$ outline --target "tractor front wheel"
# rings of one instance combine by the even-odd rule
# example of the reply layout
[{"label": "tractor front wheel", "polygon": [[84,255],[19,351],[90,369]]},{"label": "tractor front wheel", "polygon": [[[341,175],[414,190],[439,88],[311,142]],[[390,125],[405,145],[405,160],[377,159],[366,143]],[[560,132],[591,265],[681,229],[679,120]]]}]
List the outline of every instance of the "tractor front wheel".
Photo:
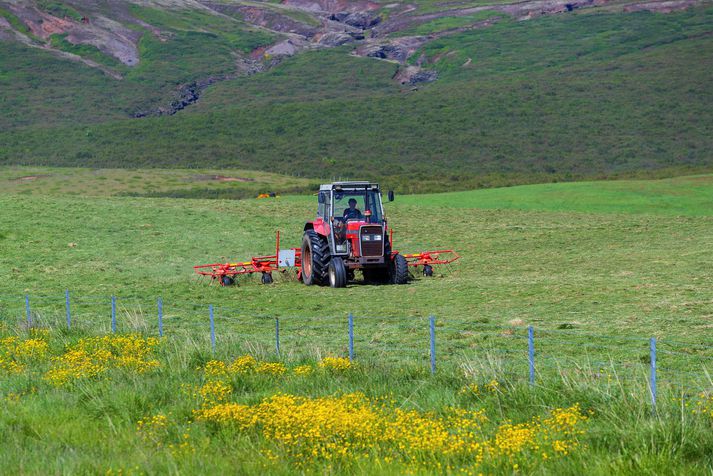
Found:
[{"label": "tractor front wheel", "polygon": [[304,233],[301,250],[301,276],[305,285],[319,285],[325,282],[329,260],[329,247],[327,241],[313,230],[308,230]]},{"label": "tractor front wheel", "polygon": [[333,257],[329,265],[328,270],[329,283],[332,288],[341,288],[346,287],[347,283],[347,273],[346,268],[342,259],[338,257]]},{"label": "tractor front wheel", "polygon": [[406,259],[402,255],[398,254],[392,259],[389,269],[390,279],[391,284],[406,284],[409,278],[408,265]]}]

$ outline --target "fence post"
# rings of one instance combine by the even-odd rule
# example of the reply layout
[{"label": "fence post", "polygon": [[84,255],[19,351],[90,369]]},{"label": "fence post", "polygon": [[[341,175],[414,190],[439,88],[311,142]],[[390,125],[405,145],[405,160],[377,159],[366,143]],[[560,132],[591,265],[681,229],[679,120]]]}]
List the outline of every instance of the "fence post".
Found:
[{"label": "fence post", "polygon": [[158,297],[158,323],[159,337],[163,337],[163,304],[162,297]]},{"label": "fence post", "polygon": [[534,330],[532,326],[528,326],[528,349],[529,371],[529,381],[530,385],[534,385],[535,381],[535,361],[534,334]]},{"label": "fence post", "polygon": [[276,347],[276,352],[278,359],[280,356],[280,332],[279,319],[277,316],[275,319],[275,327]]},{"label": "fence post", "polygon": [[348,316],[348,324],[349,346],[349,360],[352,361],[354,360],[354,328],[353,315],[350,313]]},{"label": "fence post", "polygon": [[214,313],[214,309],[212,304],[210,305],[209,305],[210,327],[210,332],[211,344],[212,352],[215,353],[216,341],[215,336]]},{"label": "fence post", "polygon": [[116,333],[116,296],[111,296],[111,321],[112,333]]},{"label": "fence post", "polygon": [[435,317],[431,315],[429,319],[430,323],[430,359],[431,373],[435,375],[436,369],[436,353],[435,330]]},{"label": "fence post", "polygon": [[28,327],[32,327],[32,321],[30,304],[30,300],[29,295],[25,295],[25,299],[26,317],[28,325]]},{"label": "fence post", "polygon": [[650,376],[651,398],[652,404],[655,409],[656,406],[657,394],[656,371],[656,338],[652,337],[650,340]]},{"label": "fence post", "polygon": [[70,294],[69,290],[66,290],[65,293],[66,316],[67,328],[70,329],[71,327],[71,321],[70,300]]}]

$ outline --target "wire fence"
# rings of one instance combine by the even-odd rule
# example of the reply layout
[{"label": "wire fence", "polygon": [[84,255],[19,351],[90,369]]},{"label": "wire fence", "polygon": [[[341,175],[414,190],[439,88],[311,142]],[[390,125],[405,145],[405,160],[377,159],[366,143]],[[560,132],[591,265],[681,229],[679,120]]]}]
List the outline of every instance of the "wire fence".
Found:
[{"label": "wire fence", "polygon": [[513,325],[505,326],[443,316],[417,317],[385,317],[356,315],[275,317],[247,314],[234,306],[205,304],[177,300],[122,298],[115,296],[78,296],[66,291],[64,295],[0,296],[0,321],[17,328],[42,327],[94,333],[121,333],[136,332],[170,338],[189,337],[217,354],[244,352],[282,359],[303,359],[334,355],[347,357],[352,360],[376,362],[380,365],[414,365],[434,373],[455,368],[473,374],[491,372],[497,377],[513,381],[524,380],[535,386],[551,375],[594,384],[646,386],[654,406],[661,388],[671,389],[680,394],[692,395],[712,391],[713,342],[700,335],[696,341],[615,334],[605,335],[586,332],[576,329],[550,329]]}]

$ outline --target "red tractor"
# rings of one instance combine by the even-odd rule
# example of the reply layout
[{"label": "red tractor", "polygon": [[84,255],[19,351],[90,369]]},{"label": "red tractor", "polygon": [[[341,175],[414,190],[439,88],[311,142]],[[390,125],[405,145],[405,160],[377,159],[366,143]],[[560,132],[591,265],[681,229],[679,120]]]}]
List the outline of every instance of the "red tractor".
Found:
[{"label": "red tractor", "polygon": [[[361,270],[366,281],[384,283],[405,284],[409,278],[408,263],[405,257],[397,252],[392,252],[391,235],[383,209],[379,184],[367,182],[336,182],[319,186],[317,218],[305,224],[301,250],[301,278],[306,285],[329,285],[336,288],[345,287],[349,281],[354,279],[355,270]],[[393,191],[388,191],[389,202],[394,200]]]},{"label": "red tractor", "polygon": [[[307,285],[329,285],[336,288],[344,287],[354,278],[356,269],[361,271],[366,282],[404,284],[409,280],[409,267],[422,267],[424,276],[433,276],[433,265],[448,265],[461,257],[453,250],[426,251],[415,253],[400,253],[392,248],[392,231],[388,226],[383,210],[379,185],[371,182],[336,182],[319,186],[317,218],[305,224],[301,248],[281,249],[279,231],[276,238],[275,254],[253,257],[248,261],[217,263],[194,266],[195,272],[200,275],[209,277],[223,286],[236,285],[238,275],[262,274],[262,284],[273,283],[272,271],[287,272],[290,268],[299,270],[298,277]],[[394,200],[393,191],[388,191],[389,202]]]}]

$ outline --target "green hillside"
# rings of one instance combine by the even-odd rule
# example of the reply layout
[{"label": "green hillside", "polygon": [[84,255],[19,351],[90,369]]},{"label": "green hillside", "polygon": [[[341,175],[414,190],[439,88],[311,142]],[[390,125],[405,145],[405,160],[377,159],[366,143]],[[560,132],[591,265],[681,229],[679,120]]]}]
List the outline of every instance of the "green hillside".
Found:
[{"label": "green hillside", "polygon": [[[712,144],[708,131],[713,130],[711,72],[713,9],[702,7],[666,14],[644,12],[622,13],[575,12],[518,22],[504,18],[494,26],[457,33],[430,41],[409,58],[410,63],[421,57],[424,68],[439,71],[439,80],[414,88],[391,79],[405,65],[348,55],[354,46],[302,52],[258,74],[219,82],[206,88],[198,102],[172,116],[131,119],[127,116],[169,104],[179,85],[213,76],[230,75],[232,56],[278,38],[228,19],[206,21],[198,14],[136,9],[132,13],[168,32],[164,40],[144,33],[140,44],[141,66],[118,68],[125,78],[116,81],[92,68],[55,58],[47,52],[0,40],[0,64],[4,65],[0,79],[0,104],[3,108],[0,163],[100,167],[186,167],[251,169],[316,178],[348,177],[376,179],[407,191],[447,190],[560,180],[670,175],[711,170]],[[238,34],[228,28],[231,21],[240,29]]]}]

